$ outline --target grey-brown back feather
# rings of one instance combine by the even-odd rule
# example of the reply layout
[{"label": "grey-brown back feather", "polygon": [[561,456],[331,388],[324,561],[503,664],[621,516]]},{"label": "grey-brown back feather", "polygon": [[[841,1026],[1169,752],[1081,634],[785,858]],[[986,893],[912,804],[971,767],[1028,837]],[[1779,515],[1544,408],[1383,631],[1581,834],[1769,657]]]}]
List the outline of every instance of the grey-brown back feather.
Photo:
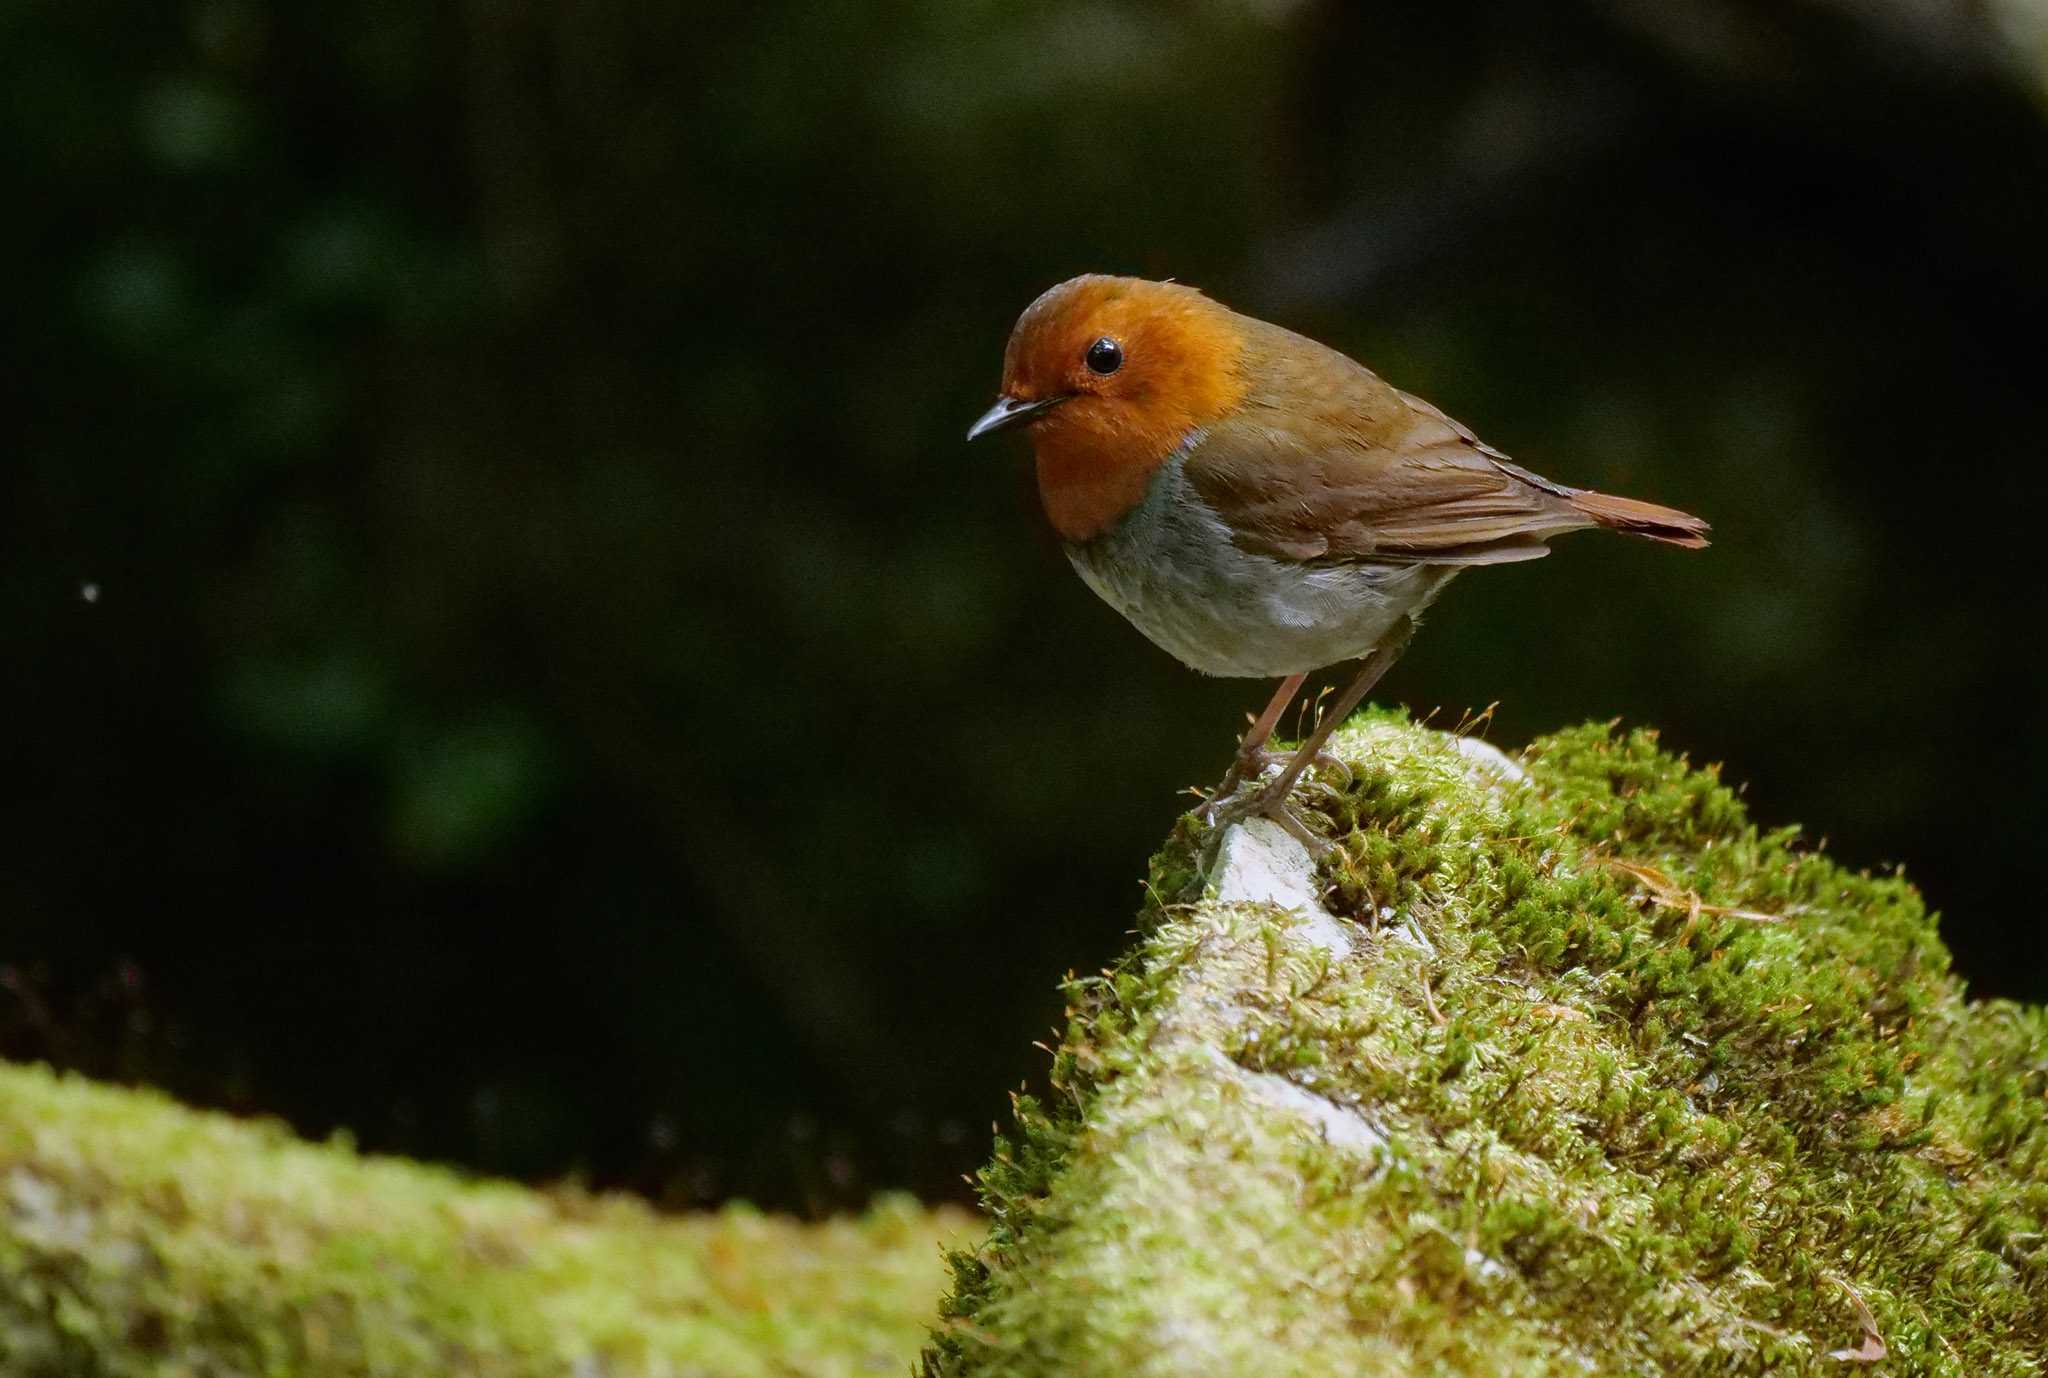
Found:
[{"label": "grey-brown back feather", "polygon": [[1239,548],[1277,558],[1321,564],[1497,564],[1541,558],[1550,536],[1599,525],[1677,544],[1704,544],[1706,523],[1671,509],[1571,488],[1520,467],[1431,404],[1391,386],[1348,357],[1277,327],[1250,321],[1246,371],[1255,384],[1236,413],[1208,429],[1188,454],[1188,476],[1201,496],[1222,516]]}]

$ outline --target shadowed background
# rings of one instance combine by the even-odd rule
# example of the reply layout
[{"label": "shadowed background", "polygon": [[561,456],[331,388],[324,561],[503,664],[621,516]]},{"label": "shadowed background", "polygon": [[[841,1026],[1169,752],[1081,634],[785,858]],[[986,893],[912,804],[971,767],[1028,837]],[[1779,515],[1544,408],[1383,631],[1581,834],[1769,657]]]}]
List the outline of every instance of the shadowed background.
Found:
[{"label": "shadowed background", "polygon": [[1718,538],[1702,555],[1579,536],[1545,562],[1461,579],[1380,694],[1451,720],[1496,700],[1494,741],[1620,715],[1745,781],[1761,821],[1803,822],[1856,865],[1904,864],[1930,895],[1973,992],[2048,996],[2033,890],[2047,734],[2039,653],[2041,437],[2048,431],[2048,16],[2039,5],[1757,3],[1002,5],[989,0],[730,6],[618,1],[76,3],[0,9],[0,153],[11,171],[0,558],[8,769],[0,842],[0,1048],[398,1150],[536,1178],[575,1173],[682,1204],[734,1195],[817,1211],[896,1185],[943,1197],[982,1155],[1005,1089],[1038,1072],[1058,975],[1115,955],[1148,853],[1269,688],[1185,673],[1086,593],[1043,528],[1022,445],[963,446],[1017,312],[1045,285],[1083,269],[1175,276],[1353,352],[1540,472],[1701,512]]}]

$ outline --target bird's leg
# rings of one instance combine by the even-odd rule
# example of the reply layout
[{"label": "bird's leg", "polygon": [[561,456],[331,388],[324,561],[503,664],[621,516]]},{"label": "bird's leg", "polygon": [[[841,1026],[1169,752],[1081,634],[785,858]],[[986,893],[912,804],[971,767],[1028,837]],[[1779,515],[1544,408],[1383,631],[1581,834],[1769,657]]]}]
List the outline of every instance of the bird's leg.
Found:
[{"label": "bird's leg", "polygon": [[1272,757],[1265,749],[1282,716],[1297,695],[1307,677],[1306,672],[1289,676],[1282,680],[1268,704],[1246,733],[1226,774],[1210,797],[1210,808],[1227,799],[1248,780],[1254,779]]},{"label": "bird's leg", "polygon": [[1303,742],[1281,774],[1260,793],[1259,798],[1272,808],[1283,804],[1302,772],[1320,756],[1329,737],[1353,712],[1404,651],[1414,632],[1414,618],[1403,616],[1389,635],[1362,663],[1358,673],[1328,712],[1322,715],[1311,735]]},{"label": "bird's leg", "polygon": [[1303,742],[1278,777],[1247,799],[1232,801],[1215,811],[1214,821],[1219,828],[1246,816],[1261,815],[1272,819],[1300,839],[1306,828],[1286,810],[1286,800],[1303,771],[1320,756],[1331,733],[1344,722],[1403,652],[1414,631],[1414,618],[1404,616],[1363,662],[1357,674]]}]

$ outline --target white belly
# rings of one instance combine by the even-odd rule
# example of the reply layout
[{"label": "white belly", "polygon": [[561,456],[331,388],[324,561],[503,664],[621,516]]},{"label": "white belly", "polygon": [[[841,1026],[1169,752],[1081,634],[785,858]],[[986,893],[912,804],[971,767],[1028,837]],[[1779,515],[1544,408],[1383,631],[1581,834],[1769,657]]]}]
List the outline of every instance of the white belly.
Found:
[{"label": "white belly", "polygon": [[1071,563],[1091,588],[1156,644],[1198,672],[1227,677],[1281,677],[1364,656],[1402,615],[1424,608],[1458,570],[1445,566],[1369,565],[1306,566],[1246,552],[1231,543],[1228,530],[1187,481],[1179,456],[1156,473],[1144,501],[1105,535],[1066,547]]}]

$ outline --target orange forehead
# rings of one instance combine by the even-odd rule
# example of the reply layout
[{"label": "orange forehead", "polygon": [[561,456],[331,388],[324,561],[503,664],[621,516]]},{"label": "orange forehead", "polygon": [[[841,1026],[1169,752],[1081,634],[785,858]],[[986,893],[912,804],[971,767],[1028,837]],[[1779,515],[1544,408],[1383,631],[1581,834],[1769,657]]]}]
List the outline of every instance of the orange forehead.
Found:
[{"label": "orange forehead", "polygon": [[[1095,391],[1137,399],[1167,393],[1196,410],[1226,410],[1243,389],[1231,387],[1242,342],[1231,312],[1190,286],[1104,275],[1083,275],[1059,284],[1043,293],[1019,318],[1004,355],[1003,393],[1026,400],[1067,391]],[[1091,374],[1083,360],[1089,345],[1106,335],[1124,347],[1128,377],[1101,379]]]},{"label": "orange forehead", "polygon": [[[1238,316],[1189,286],[1091,274],[1064,282],[1043,293],[1020,317],[1005,352],[1002,393],[1026,401],[1059,395],[1069,399],[1030,424],[1042,498],[1055,528],[1069,540],[1085,540],[1103,531],[1143,498],[1150,476],[1195,431],[1232,413],[1248,391],[1241,368],[1244,340]],[[1118,342],[1124,364],[1110,375],[1095,375],[1084,360],[1090,345],[1105,336]]]}]

